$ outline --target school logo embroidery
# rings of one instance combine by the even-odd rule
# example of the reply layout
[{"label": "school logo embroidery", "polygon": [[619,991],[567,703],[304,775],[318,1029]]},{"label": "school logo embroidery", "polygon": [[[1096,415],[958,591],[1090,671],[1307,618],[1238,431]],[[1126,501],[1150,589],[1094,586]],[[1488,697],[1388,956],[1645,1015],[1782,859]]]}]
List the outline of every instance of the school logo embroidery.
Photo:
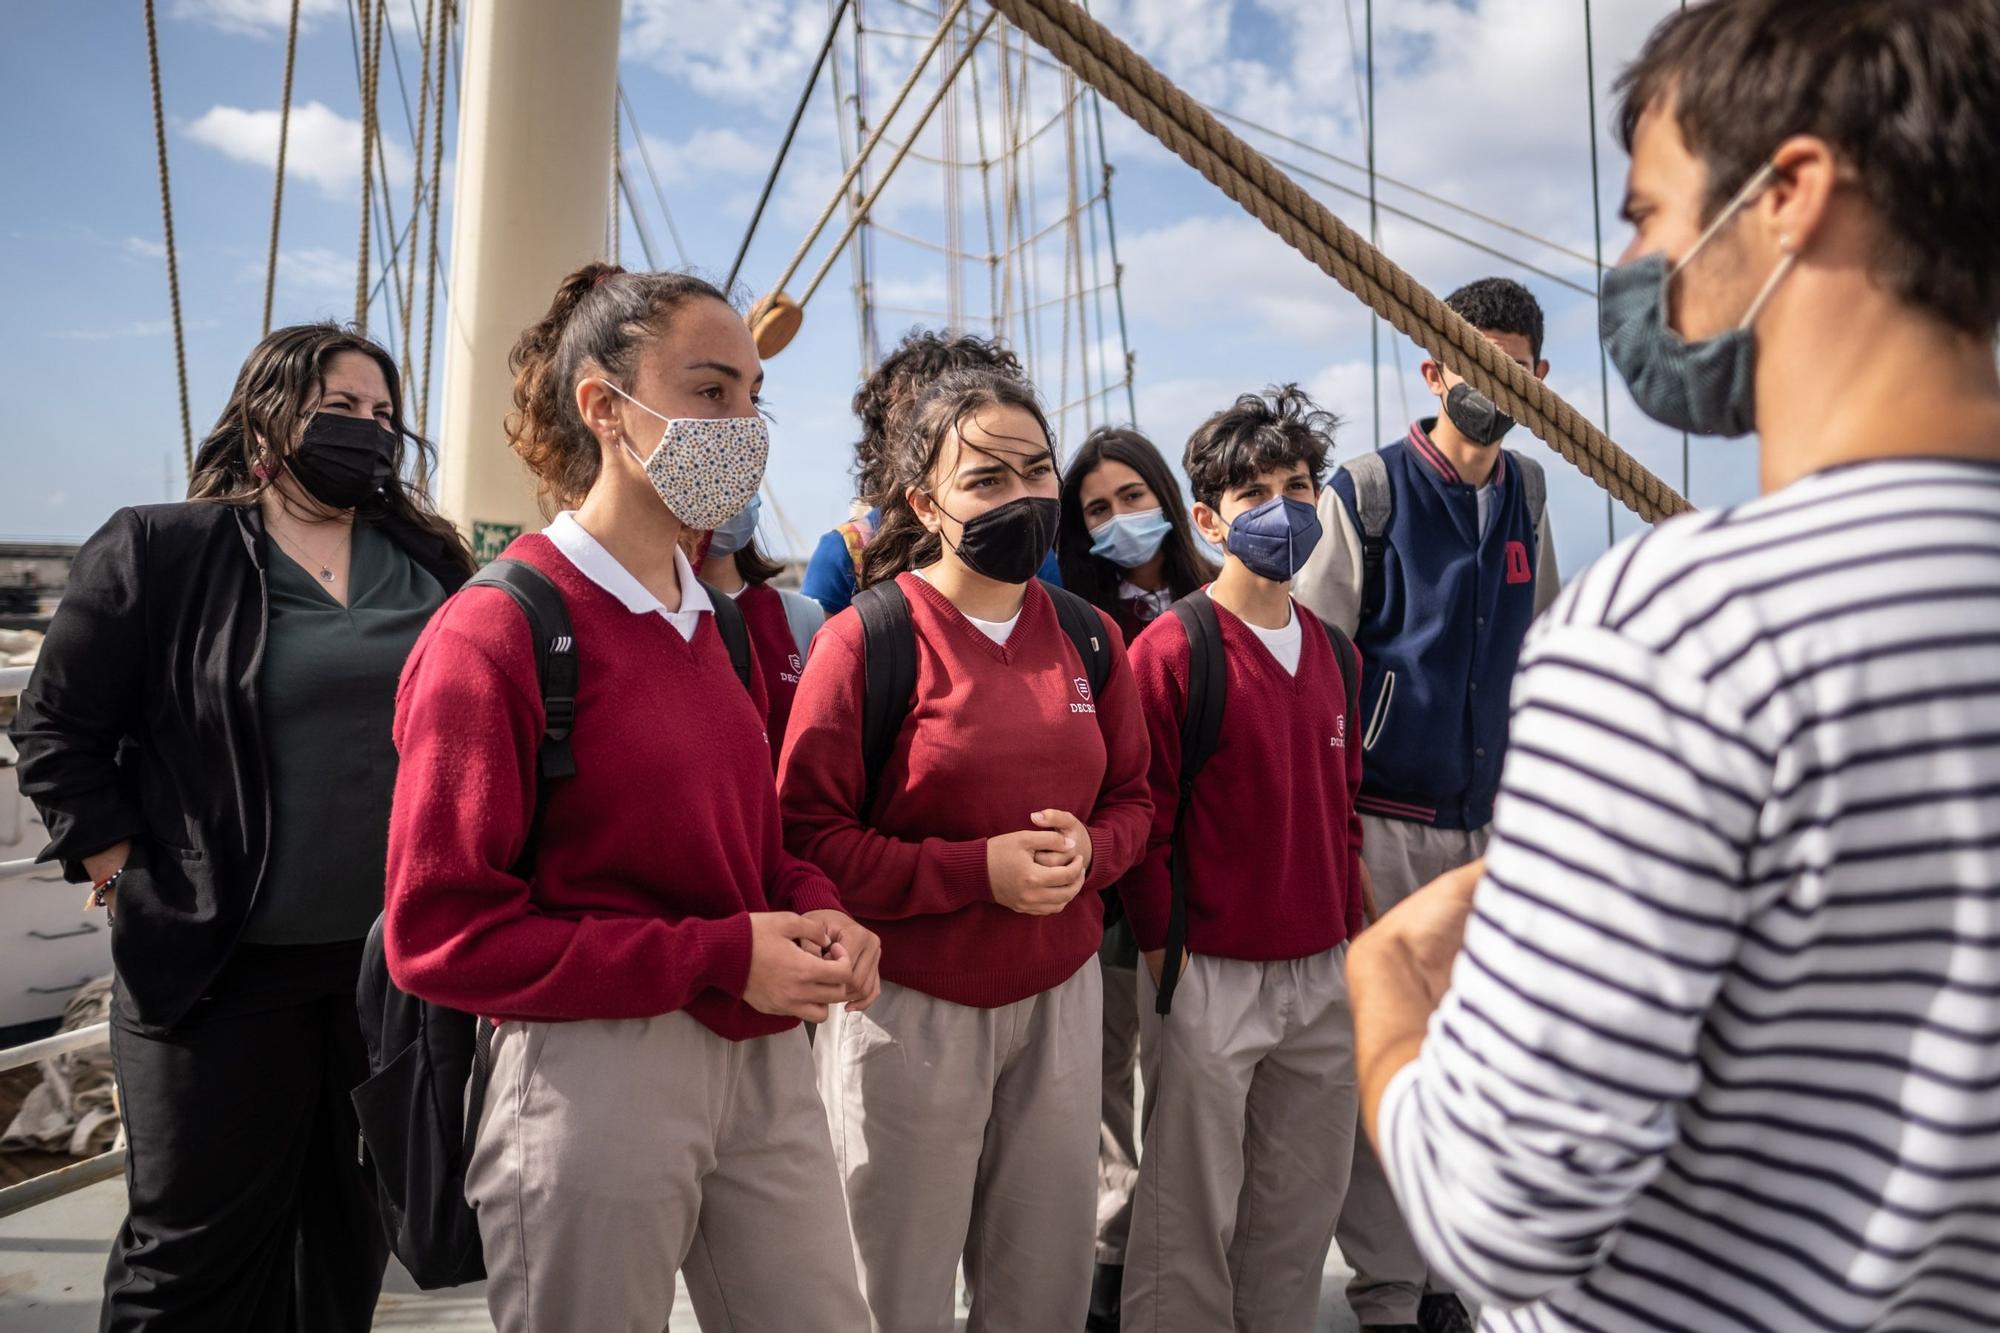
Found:
[{"label": "school logo embroidery", "polygon": [[795,653],[789,656],[788,660],[791,670],[795,673],[802,671],[802,662],[801,657]]},{"label": "school logo embroidery", "polygon": [[1096,710],[1092,701],[1089,682],[1085,677],[1073,678],[1073,686],[1082,703],[1071,701],[1068,708],[1074,714],[1094,714]]},{"label": "school logo embroidery", "polygon": [[1330,738],[1330,744],[1332,748],[1346,748],[1346,718],[1344,714],[1336,718],[1336,730],[1334,736]]},{"label": "school logo embroidery", "polygon": [[1533,572],[1525,544],[1520,541],[1508,541],[1505,547],[1506,573],[1506,582],[1511,585],[1533,582]]}]

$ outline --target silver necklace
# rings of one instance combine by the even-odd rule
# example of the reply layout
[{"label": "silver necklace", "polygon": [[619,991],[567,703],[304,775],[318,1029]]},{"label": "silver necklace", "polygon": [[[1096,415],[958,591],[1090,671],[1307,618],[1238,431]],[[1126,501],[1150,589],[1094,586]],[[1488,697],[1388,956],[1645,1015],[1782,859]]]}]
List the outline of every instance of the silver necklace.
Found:
[{"label": "silver necklace", "polygon": [[[338,581],[329,558],[316,557],[303,549],[303,543],[293,543],[273,529],[272,534],[287,551],[296,557],[301,555],[305,557],[300,564],[317,564],[317,577],[326,584],[332,584]],[[340,544],[337,540],[336,547]]]}]

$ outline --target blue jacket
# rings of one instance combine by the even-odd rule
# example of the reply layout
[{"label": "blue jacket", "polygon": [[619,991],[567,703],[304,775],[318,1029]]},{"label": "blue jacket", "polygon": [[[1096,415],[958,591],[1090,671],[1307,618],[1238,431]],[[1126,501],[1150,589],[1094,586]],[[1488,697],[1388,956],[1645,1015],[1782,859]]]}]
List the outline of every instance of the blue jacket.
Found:
[{"label": "blue jacket", "polygon": [[[822,536],[810,558],[802,580],[801,593],[819,602],[830,619],[850,604],[857,586],[856,552],[866,543],[861,524],[849,523],[831,530]],[[1060,574],[1055,552],[1051,550],[1037,576],[1060,587]],[[866,534],[870,536],[879,520],[879,510],[871,509],[864,520]]]},{"label": "blue jacket", "polygon": [[[1479,531],[1476,491],[1431,443],[1421,423],[1381,452],[1389,478],[1393,514],[1384,539],[1381,609],[1360,619],[1355,637],[1362,656],[1363,783],[1356,807],[1366,813],[1457,829],[1478,829],[1490,822],[1506,743],[1511,680],[1524,637],[1536,611],[1537,522],[1506,450],[1494,471],[1493,519],[1483,538]],[[1361,528],[1353,479],[1341,468],[1330,483],[1358,532]]]}]

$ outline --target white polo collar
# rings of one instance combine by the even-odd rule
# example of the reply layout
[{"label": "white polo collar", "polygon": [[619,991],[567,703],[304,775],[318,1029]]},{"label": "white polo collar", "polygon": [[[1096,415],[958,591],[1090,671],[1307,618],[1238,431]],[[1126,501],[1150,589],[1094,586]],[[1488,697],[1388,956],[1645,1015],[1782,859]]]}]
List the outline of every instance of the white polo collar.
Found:
[{"label": "white polo collar", "polygon": [[680,610],[669,610],[576,520],[574,511],[563,511],[544,529],[544,535],[584,576],[635,614],[657,613],[690,637],[701,613],[713,613],[713,604],[704,586],[698,580],[684,552],[677,545],[674,554],[677,578],[682,593]]}]

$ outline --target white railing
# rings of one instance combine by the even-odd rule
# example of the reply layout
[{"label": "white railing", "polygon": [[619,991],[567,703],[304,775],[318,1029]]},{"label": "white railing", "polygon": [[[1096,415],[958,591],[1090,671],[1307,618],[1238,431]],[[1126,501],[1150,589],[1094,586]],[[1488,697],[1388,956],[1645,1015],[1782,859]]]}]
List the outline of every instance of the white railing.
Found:
[{"label": "white railing", "polygon": [[[0,1219],[122,1173],[127,1151],[119,1147],[0,1190]],[[0,1051],[0,1073],[70,1052],[104,1045],[109,1039],[109,1023],[96,1023]],[[0,667],[0,697],[19,694],[27,684],[33,668],[25,667]],[[42,865],[33,858],[0,862],[0,882],[30,875]]]}]

